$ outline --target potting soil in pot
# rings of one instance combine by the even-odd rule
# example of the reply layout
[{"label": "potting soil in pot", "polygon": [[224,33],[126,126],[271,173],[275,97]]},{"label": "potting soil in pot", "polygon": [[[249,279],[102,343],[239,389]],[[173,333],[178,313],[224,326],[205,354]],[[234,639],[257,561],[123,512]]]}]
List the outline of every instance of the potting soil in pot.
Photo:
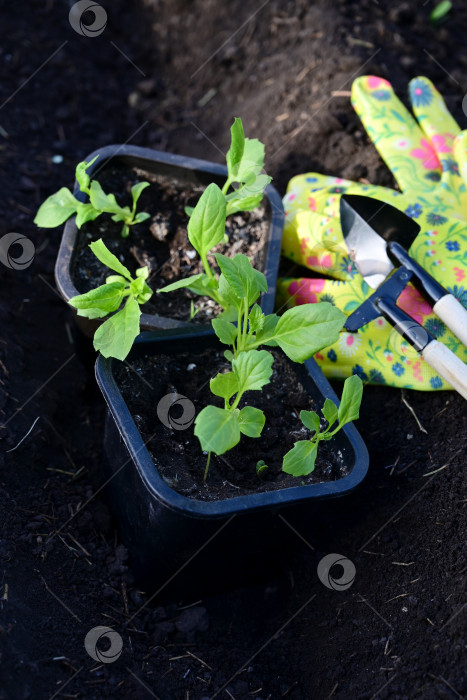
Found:
[{"label": "potting soil in pot", "polygon": [[[251,493],[269,491],[343,478],[348,472],[339,449],[333,442],[320,444],[315,470],[309,476],[296,478],[282,472],[282,459],[296,441],[310,438],[313,434],[303,426],[299,418],[300,409],[317,410],[317,406],[298,380],[290,363],[279,351],[273,351],[274,361],[271,382],[260,391],[247,392],[238,406],[250,405],[259,408],[265,412],[266,421],[260,438],[249,438],[243,435],[238,446],[218,457],[212,454],[207,482],[202,481],[207,457],[203,452],[191,426],[184,430],[173,430],[163,425],[157,415],[157,405],[161,398],[170,393],[182,394],[192,401],[197,414],[207,404],[223,406],[223,401],[211,393],[208,381],[220,371],[226,371],[230,367],[221,350],[208,349],[193,355],[189,354],[146,356],[119,365],[115,373],[116,380],[137,426],[158,470],[169,485],[178,492],[193,499],[207,501],[226,499]],[[258,476],[255,466],[261,460],[269,466]],[[172,409],[174,419],[178,418],[176,404]]]},{"label": "potting soil in pot", "polygon": [[[116,165],[99,171],[97,178],[106,193],[113,193],[121,206],[131,206],[131,186],[139,181],[148,181],[152,184],[141,194],[136,211],[151,213],[151,218],[130,228],[130,235],[126,238],[121,237],[122,222],[112,222],[110,214],[103,214],[95,220],[85,223],[78,233],[76,249],[71,266],[71,278],[81,294],[106,282],[106,277],[112,273],[100,263],[89,248],[89,243],[101,238],[107,246],[133,274],[137,268],[147,265],[149,269],[148,284],[154,291],[185,277],[203,272],[203,267],[198,255],[189,242],[187,234],[188,215],[184,212],[186,206],[194,207],[203,191],[204,187],[178,182],[137,169]],[[269,226],[263,206],[251,212],[239,212],[228,217],[226,224],[227,244],[219,244],[214,250],[230,257],[242,252],[249,257],[257,269],[265,269],[265,244]],[[192,320],[196,323],[206,323],[220,312],[220,307],[207,297],[200,298],[185,288],[170,293],[154,294],[144,306],[144,312],[186,321],[190,319],[192,300],[196,314]],[[215,259],[210,255],[210,263],[216,269]]]}]

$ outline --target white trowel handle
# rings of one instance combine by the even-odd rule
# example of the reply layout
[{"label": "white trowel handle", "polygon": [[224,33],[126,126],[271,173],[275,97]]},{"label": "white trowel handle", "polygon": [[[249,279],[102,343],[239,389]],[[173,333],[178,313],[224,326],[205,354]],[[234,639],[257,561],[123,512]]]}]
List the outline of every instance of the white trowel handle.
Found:
[{"label": "white trowel handle", "polygon": [[433,340],[425,346],[421,354],[425,361],[441,376],[457,391],[462,395],[464,399],[467,399],[467,365],[465,364],[443,344],[435,340]]},{"label": "white trowel handle", "polygon": [[467,311],[457,299],[451,294],[446,294],[437,301],[433,308],[434,312],[458,338],[467,348]]}]

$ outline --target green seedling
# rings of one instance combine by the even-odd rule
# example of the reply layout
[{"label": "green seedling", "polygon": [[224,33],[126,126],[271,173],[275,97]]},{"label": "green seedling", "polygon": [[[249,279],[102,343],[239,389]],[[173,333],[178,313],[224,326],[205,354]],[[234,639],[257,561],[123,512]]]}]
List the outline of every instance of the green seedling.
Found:
[{"label": "green seedling", "polygon": [[171,292],[184,287],[197,294],[208,296],[221,306],[227,314],[231,314],[230,304],[220,291],[218,280],[208,261],[208,256],[214,247],[221,243],[229,243],[225,231],[226,216],[239,211],[250,211],[257,207],[262,201],[264,190],[272,178],[262,173],[265,155],[264,145],[258,140],[245,138],[241,119],[235,118],[231,131],[231,144],[226,156],[228,176],[222,189],[212,182],[206,189],[195,207],[185,207],[185,211],[190,218],[188,225],[188,237],[191,244],[198,254],[203,264],[204,272],[178,281],[159,289],[159,293]]},{"label": "green seedling", "polygon": [[192,321],[199,311],[199,308],[195,308],[193,300],[190,300],[190,310],[189,321]]},{"label": "green seedling", "polygon": [[430,21],[433,23],[437,23],[446,18],[447,14],[449,13],[452,8],[452,3],[448,0],[443,0],[442,2],[438,3],[430,13]]},{"label": "green seedling", "polygon": [[225,232],[226,208],[226,200],[220,189],[215,183],[211,183],[202,194],[189,220],[188,227],[188,237],[191,244],[199,255],[204,269],[204,273],[200,273],[177,281],[158,290],[159,294],[174,291],[181,288],[187,288],[194,293],[210,297],[226,310],[229,306],[229,301],[223,296],[219,287],[219,281],[208,261],[208,253],[223,240]]},{"label": "green seedling", "polygon": [[[265,146],[258,140],[245,137],[241,118],[236,118],[231,128],[231,144],[226,156],[228,175],[227,179],[223,186],[222,191],[226,199],[226,212],[228,216],[239,211],[251,211],[261,204],[265,187],[271,182],[272,178],[262,173],[265,157]],[[230,187],[234,190],[229,192]]]},{"label": "green seedling", "polygon": [[[296,442],[293,448],[283,457],[283,471],[294,476],[306,476],[314,470],[318,447],[320,442],[330,440],[343,426],[359,417],[359,409],[361,404],[363,387],[362,380],[356,374],[345,380],[339,409],[331,399],[326,399],[321,412],[328,425],[324,430],[320,431],[320,417],[316,412],[303,410],[300,413],[300,418],[304,426],[309,430],[314,432],[313,438]],[[337,421],[337,426],[333,428]]]},{"label": "green seedling", "polygon": [[117,274],[106,277],[106,283],[84,294],[78,295],[68,301],[77,311],[78,315],[91,319],[103,318],[113,313],[95,332],[93,342],[95,349],[105,357],[113,357],[123,361],[127,356],[139,331],[141,311],[140,306],[148,301],[153,293],[146,282],[149,272],[147,266],[137,269],[134,278],[126,267],[110,252],[101,239],[90,244],[90,248],[94,254],[104,265]]},{"label": "green seedling", "polygon": [[270,351],[257,349],[262,345],[279,346],[292,361],[302,363],[318,351],[336,341],[346,317],[339,309],[327,302],[300,305],[288,310],[280,317],[274,314],[265,315],[257,303],[260,293],[268,290],[265,276],[253,268],[248,258],[240,253],[231,259],[221,254],[215,254],[221,273],[218,284],[220,294],[236,312],[236,324],[223,318],[213,319],[212,326],[221,343],[231,346],[223,353],[232,366],[230,371],[218,374],[209,382],[212,393],[224,400],[224,407],[208,405],[196,417],[194,431],[200,442],[202,450],[208,453],[205,475],[206,480],[212,452],[220,456],[240,442],[241,434],[254,438],[260,437],[265,421],[264,413],[255,407],[239,405],[246,392],[260,390],[269,383],[272,373],[273,356]]},{"label": "green seedling", "polygon": [[63,187],[57,192],[46,199],[37,212],[34,222],[38,227],[53,228],[60,225],[76,213],[76,224],[79,230],[84,223],[94,220],[103,213],[110,213],[113,221],[123,222],[121,234],[125,239],[129,234],[130,226],[142,222],[149,218],[150,214],[144,212],[136,213],[137,202],[142,192],[151,183],[145,182],[139,182],[131,187],[132,207],[121,207],[113,194],[106,194],[97,180],[90,180],[87,170],[96,160],[100,156],[96,156],[92,161],[88,162],[83,161],[78,164],[75,171],[75,176],[81,191],[89,196],[89,202],[85,203],[79,201],[68,188]]},{"label": "green seedling", "polygon": [[256,465],[256,472],[258,476],[260,476],[264,474],[269,468],[269,467],[263,460],[259,460]]}]

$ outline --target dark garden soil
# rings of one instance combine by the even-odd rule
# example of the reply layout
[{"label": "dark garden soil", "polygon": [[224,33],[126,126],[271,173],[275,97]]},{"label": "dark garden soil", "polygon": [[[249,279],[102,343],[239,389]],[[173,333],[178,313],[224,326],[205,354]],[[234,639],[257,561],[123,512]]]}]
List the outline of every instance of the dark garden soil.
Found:
[{"label": "dark garden soil", "polygon": [[[401,96],[414,75],[428,75],[437,85],[460,124],[467,126],[461,100],[467,91],[467,15],[463,1],[455,0],[445,23],[435,28],[427,18],[436,1],[413,3],[384,0],[292,0],[251,3],[202,0],[107,2],[108,26],[99,37],[78,36],[67,21],[70,3],[34,0],[29,3],[2,3],[0,130],[0,235],[15,231],[32,238],[37,251],[33,265],[20,271],[0,266],[0,482],[2,586],[0,593],[1,697],[10,700],[59,698],[159,698],[163,700],[201,700],[207,698],[315,700],[354,698],[452,700],[466,696],[465,633],[465,402],[455,393],[422,393],[367,386],[359,426],[372,460],[367,480],[351,497],[312,508],[308,528],[284,512],[283,528],[295,528],[300,549],[277,578],[218,596],[192,599],[189,580],[183,598],[163,607],[139,588],[109,512],[99,495],[104,411],[93,378],[81,364],[70,341],[70,313],[54,289],[53,268],[62,231],[36,230],[31,220],[43,199],[63,185],[72,186],[74,165],[100,145],[128,142],[220,161],[228,142],[228,128],[234,116],[243,116],[246,132],[267,144],[267,170],[282,194],[290,176],[309,169],[389,185],[393,180],[371,145],[351,107],[347,92],[355,75],[372,72],[390,79]],[[114,663],[96,663],[83,648],[87,632],[98,625],[109,625],[122,636],[124,652]],[[357,570],[353,586],[339,592],[323,586],[316,572],[319,560],[331,552],[350,558]]]},{"label": "dark garden soil", "polygon": [[[107,246],[128,268],[133,275],[138,267],[147,266],[149,271],[148,283],[154,291],[189,276],[203,272],[203,267],[199,257],[188,241],[186,206],[194,207],[202,191],[201,187],[190,187],[141,170],[114,166],[103,169],[99,175],[99,181],[106,193],[114,193],[121,206],[132,206],[130,190],[135,182],[146,181],[152,183],[143,192],[138,202],[137,212],[148,212],[152,218],[144,223],[134,225],[127,239],[121,237],[122,222],[113,222],[108,214],[84,225],[79,231],[76,250],[72,263],[71,276],[76,288],[82,294],[103,283],[110,272],[95,257],[89,247],[90,242],[101,238]],[[230,243],[217,245],[213,250],[229,257],[242,253],[250,257],[258,269],[264,270],[265,264],[264,245],[268,231],[268,224],[263,206],[252,212],[238,213],[228,217],[226,224],[226,233]],[[206,323],[222,309],[215,302],[207,298],[201,299],[184,288],[169,293],[155,294],[144,306],[144,312],[186,321],[190,320],[191,300],[196,312],[193,320],[197,323]]]},{"label": "dark garden soil", "polygon": [[[298,416],[301,410],[320,410],[305,390],[291,363],[280,352],[272,351],[274,359],[271,380],[263,392],[248,392],[238,405],[239,410],[248,405],[264,411],[265,419],[261,442],[253,438],[243,437],[239,445],[221,457],[211,456],[208,480],[203,480],[207,456],[202,453],[198,440],[192,431],[172,430],[159,422],[155,408],[161,398],[171,393],[182,394],[192,398],[197,415],[208,404],[224,407],[223,400],[211,394],[208,381],[219,372],[229,371],[230,366],[220,349],[208,349],[195,355],[184,353],[176,356],[160,355],[156,358],[148,356],[128,361],[117,368],[116,377],[121,393],[157,467],[165,480],[174,490],[194,500],[213,501],[240,496],[254,492],[262,492],[297,486],[297,479],[282,471],[282,457],[292,449],[295,441],[311,439],[312,435],[301,423]],[[323,442],[320,447],[315,469],[311,474],[299,480],[305,484],[315,483],[343,478],[348,472],[341,451],[332,444]],[[269,467],[258,477],[255,467],[261,459]],[[180,417],[180,407],[173,406],[174,420]]]}]

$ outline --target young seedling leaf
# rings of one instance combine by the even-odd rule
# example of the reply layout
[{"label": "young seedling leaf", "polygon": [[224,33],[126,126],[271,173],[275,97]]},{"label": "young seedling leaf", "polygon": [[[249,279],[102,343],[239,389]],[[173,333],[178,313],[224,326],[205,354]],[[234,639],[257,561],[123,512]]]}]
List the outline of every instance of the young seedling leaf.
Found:
[{"label": "young seedling leaf", "polygon": [[[339,332],[343,326],[346,318],[345,314],[328,302],[299,305],[288,310],[280,317],[274,332],[274,336],[270,339],[275,340],[289,358],[296,362],[301,363],[308,359],[316,352],[338,340]],[[261,341],[269,345],[267,338]]]},{"label": "young seedling leaf", "polygon": [[210,386],[211,392],[215,395],[225,399],[227,402],[238,390],[238,380],[233,372],[228,372],[226,373],[220,373],[210,380]]},{"label": "young seedling leaf", "polygon": [[211,249],[223,240],[225,229],[226,207],[225,198],[220,189],[215,183],[211,183],[202,194],[190,218],[188,225],[188,236],[191,243],[200,256],[204,258]]},{"label": "young seedling leaf", "polygon": [[148,219],[151,215],[148,213],[144,212],[140,212],[134,217],[133,222],[135,224],[140,223]]},{"label": "young seedling leaf", "polygon": [[134,341],[139,333],[139,327],[141,311],[138,302],[133,297],[129,297],[123,308],[112,316],[99,327],[95,333],[94,338],[94,348],[98,351],[105,357],[113,357],[123,361],[127,356],[130,351]]},{"label": "young seedling leaf", "polygon": [[436,23],[445,18],[452,8],[452,2],[449,0],[442,0],[442,2],[439,2],[431,12],[429,17],[431,22]]},{"label": "young seedling leaf", "polygon": [[233,180],[236,179],[238,168],[243,156],[245,143],[245,139],[242,121],[240,118],[235,118],[233,125],[231,127],[231,144],[226,156],[226,160],[228,169],[229,179]]},{"label": "young seedling leaf", "polygon": [[190,206],[185,206],[184,209],[185,213],[188,217],[192,217],[191,216],[194,210],[194,207]]},{"label": "young seedling leaf", "polygon": [[198,437],[203,451],[211,452],[220,455],[233,448],[240,441],[240,430],[238,416],[238,412],[231,412],[225,409],[209,405],[204,408],[196,417],[195,422],[194,434]]},{"label": "young seedling leaf", "polygon": [[321,410],[324,417],[328,423],[328,428],[329,430],[338,418],[338,410],[334,402],[327,397]]},{"label": "young seedling leaf", "polygon": [[120,208],[113,194],[106,194],[97,180],[92,180],[90,187],[90,202],[94,207],[102,212],[107,212],[111,213],[114,212],[118,215]]},{"label": "young seedling leaf", "polygon": [[338,411],[339,424],[342,428],[343,425],[359,418],[359,410],[362,400],[363,384],[361,378],[357,375],[353,375],[345,380],[340,405]]},{"label": "young seedling leaf", "polygon": [[270,314],[265,317],[263,326],[256,334],[256,341],[262,344],[266,344],[269,346],[277,346],[277,342],[273,339],[276,327],[280,317],[275,314]]},{"label": "young seedling leaf", "polygon": [[102,285],[84,294],[74,296],[69,300],[69,304],[77,310],[79,316],[83,316],[89,318],[101,318],[117,310],[122,302],[125,292],[125,283],[117,281]]},{"label": "young seedling leaf", "polygon": [[130,272],[106,246],[101,238],[89,244],[89,246],[96,257],[106,266],[124,277],[131,282],[132,278]]},{"label": "young seedling leaf", "polygon": [[87,172],[88,168],[98,159],[99,155],[96,155],[92,160],[88,162],[84,161],[80,162],[76,167],[75,172],[75,177],[83,193],[88,193],[90,181],[90,177]]},{"label": "young seedling leaf", "polygon": [[318,415],[315,411],[311,411],[302,410],[300,413],[300,419],[305,427],[311,431],[319,433],[320,425],[320,420]]},{"label": "young seedling leaf", "polygon": [[262,475],[269,467],[263,460],[259,460],[256,465],[256,472],[258,476]]},{"label": "young seedling leaf", "polygon": [[91,221],[97,218],[101,213],[101,212],[97,210],[89,203],[85,203],[77,202],[76,221],[76,225],[79,230],[82,225],[88,221]]},{"label": "young seedling leaf", "polygon": [[40,207],[34,219],[34,223],[38,226],[46,228],[53,228],[60,225],[76,212],[79,202],[73,195],[68,188],[62,187],[59,191],[47,198]]},{"label": "young seedling leaf", "polygon": [[272,370],[273,356],[267,350],[250,350],[248,351],[240,352],[238,356],[232,361],[232,368],[238,379],[240,393],[251,390],[260,390],[264,385],[268,383],[272,374]]},{"label": "young seedling leaf", "polygon": [[290,451],[286,453],[283,459],[283,471],[294,476],[305,476],[309,474],[314,470],[318,447],[318,442],[306,441],[298,441]]},{"label": "young seedling leaf", "polygon": [[123,284],[124,287],[127,283],[127,281],[123,276],[119,275],[109,275],[106,279],[106,283],[109,284],[115,282],[119,282]]},{"label": "young seedling leaf", "polygon": [[147,302],[152,296],[153,294],[153,290],[148,286],[146,282],[144,282],[143,287],[141,291],[136,297],[138,304],[143,304]]},{"label": "young seedling leaf", "polygon": [[222,300],[224,308],[231,307],[237,310],[242,310],[243,306],[243,299],[236,294],[234,290],[226,279],[225,275],[221,274],[219,278],[218,285],[218,291],[219,295]]},{"label": "young seedling leaf", "polygon": [[236,339],[237,335],[237,330],[236,326],[232,323],[220,318],[212,319],[212,326],[217,336],[222,343],[229,345],[233,345]]},{"label": "young seedling leaf", "polygon": [[[137,182],[131,187],[131,191],[133,206],[133,213],[136,209],[136,206],[141,194],[146,188],[150,186],[150,182]],[[148,214],[146,218],[150,215]]]},{"label": "young seedling leaf", "polygon": [[238,418],[241,433],[249,437],[256,438],[260,437],[263,428],[265,423],[265,415],[261,410],[250,406],[245,406],[240,411]]},{"label": "young seedling leaf", "polygon": [[229,216],[240,211],[252,211],[261,204],[263,197],[263,193],[259,194],[241,198],[234,198],[231,200],[227,201],[227,207],[226,211],[228,217]]},{"label": "young seedling leaf", "polygon": [[265,276],[261,273],[253,268],[248,257],[242,254],[236,254],[233,259],[219,253],[215,256],[223,275],[235,294],[240,299],[246,299],[249,307],[254,303],[262,291],[267,291],[267,282]]},{"label": "young seedling leaf", "polygon": [[251,174],[258,175],[263,167],[265,158],[265,146],[257,139],[246,138],[245,141],[242,159],[237,169],[236,180],[243,183],[247,181]]},{"label": "young seedling leaf", "polygon": [[205,295],[207,292],[207,288],[206,283],[210,281],[206,274],[200,273],[182,279],[172,283],[156,291],[159,293],[171,292],[181,288],[189,288],[196,293]]},{"label": "young seedling leaf", "polygon": [[249,325],[250,329],[255,333],[259,331],[263,328],[265,321],[266,317],[259,305],[255,304],[251,309],[248,317]]}]

